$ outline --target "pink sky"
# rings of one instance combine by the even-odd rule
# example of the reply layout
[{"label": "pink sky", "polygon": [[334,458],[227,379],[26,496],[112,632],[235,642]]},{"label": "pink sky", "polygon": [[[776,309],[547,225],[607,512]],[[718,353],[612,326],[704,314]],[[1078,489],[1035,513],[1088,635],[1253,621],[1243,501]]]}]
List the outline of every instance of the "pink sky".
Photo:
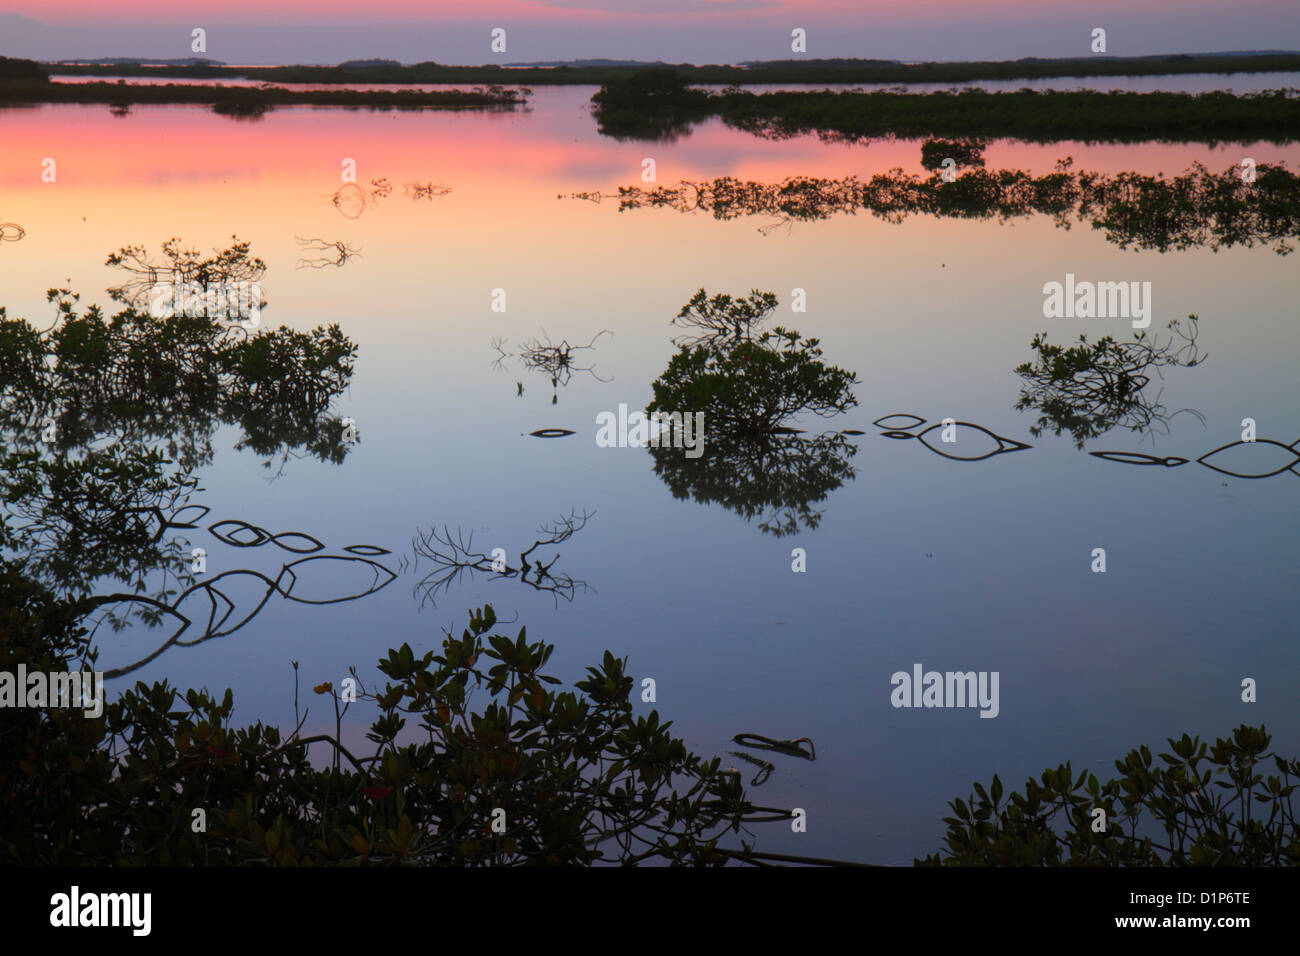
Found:
[{"label": "pink sky", "polygon": [[[208,56],[229,62],[333,62],[356,57],[385,57],[410,62],[480,63],[583,58],[663,59],[673,62],[730,62],[791,57],[790,31],[797,26],[808,31],[808,57],[878,57],[892,59],[956,59],[1088,55],[1092,27],[1108,29],[1108,53],[1116,55],[1261,49],[1300,50],[1300,9],[1295,0],[1005,0],[975,3],[955,0],[468,0],[242,0],[114,0],[0,0],[0,54],[55,58],[114,56],[181,57],[191,55],[188,30],[200,25],[209,31]],[[508,29],[507,53],[491,53],[487,33],[498,26]]]}]

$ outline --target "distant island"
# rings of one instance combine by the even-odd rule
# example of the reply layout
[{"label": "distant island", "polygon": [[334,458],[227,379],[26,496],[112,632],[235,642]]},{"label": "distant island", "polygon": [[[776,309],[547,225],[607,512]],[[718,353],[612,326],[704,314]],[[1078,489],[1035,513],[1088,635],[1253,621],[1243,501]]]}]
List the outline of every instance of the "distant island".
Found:
[{"label": "distant island", "polygon": [[337,66],[341,69],[397,68],[401,68],[402,64],[398,61],[389,59],[355,59],[342,62]]},{"label": "distant island", "polygon": [[601,85],[617,81],[647,67],[674,70],[691,84],[730,86],[781,83],[945,83],[1071,77],[1168,75],[1194,73],[1300,72],[1300,52],[1262,51],[1124,57],[1098,56],[1048,59],[1026,58],[1010,61],[934,62],[912,63],[880,59],[792,59],[717,65],[672,64],[599,59],[503,65],[455,66],[430,61],[407,65],[385,59],[353,60],[338,65],[228,66],[212,61],[168,61],[160,65],[124,58],[107,61],[44,64],[51,75],[100,75],[152,77],[237,78],[276,82],[341,84],[358,82],[403,84],[514,83],[533,85]]},{"label": "distant island", "polygon": [[[256,118],[282,105],[337,106],[383,110],[464,109],[475,110],[511,110],[525,105],[530,91],[494,84],[467,89],[425,91],[410,89],[355,90],[340,86],[332,89],[293,90],[271,84],[229,86],[221,84],[149,84],[99,81],[72,83],[51,81],[47,66],[30,60],[0,57],[0,106],[49,103],[104,104],[123,116],[133,104],[190,104],[210,107],[216,112],[234,117]],[[216,69],[208,65],[196,65],[182,69]]]},{"label": "distant island", "polygon": [[664,66],[664,61],[646,61],[619,59],[578,59],[567,61],[545,61],[517,62],[504,64],[508,68],[554,68],[561,67],[572,68],[595,67],[635,67],[640,68]]},{"label": "distant island", "polygon": [[200,58],[171,58],[106,57],[94,59],[70,59],[53,62],[45,65],[52,66],[66,65],[73,66],[178,66],[184,67],[200,65],[225,67],[227,64],[223,61]]},{"label": "distant island", "polygon": [[999,91],[973,89],[918,92],[890,89],[867,92],[860,89],[751,92],[734,86],[712,92],[689,84],[680,72],[670,69],[646,69],[604,86],[591,99],[599,132],[624,140],[669,141],[707,118],[718,117],[728,125],[771,140],[806,134],[847,141],[897,136],[1001,137],[1043,142],[1077,139],[1100,141],[1294,142],[1300,138],[1300,90],[1277,90],[1236,95],[1220,91],[1202,93],[1027,89]]}]

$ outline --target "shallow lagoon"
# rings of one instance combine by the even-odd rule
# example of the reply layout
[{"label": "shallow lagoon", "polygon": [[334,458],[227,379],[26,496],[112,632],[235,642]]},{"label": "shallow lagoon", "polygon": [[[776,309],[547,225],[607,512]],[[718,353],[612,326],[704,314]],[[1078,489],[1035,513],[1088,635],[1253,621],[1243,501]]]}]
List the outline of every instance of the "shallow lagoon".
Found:
[{"label": "shallow lagoon", "polygon": [[[238,233],[268,264],[262,322],[304,329],[337,321],[359,347],[354,378],[335,410],[356,420],[360,440],[341,467],[291,458],[277,479],[225,429],[196,498],[218,519],[313,535],[333,554],[358,543],[386,547],[395,581],[358,601],[319,607],[273,600],[241,631],[194,648],[174,648],[126,678],[235,689],[238,720],[292,724],[292,659],[300,662],[303,687],[357,670],[372,679],[375,658],[404,641],[425,650],[485,601],[556,646],[553,671],[573,680],[607,648],[656,681],[658,708],[697,752],[726,754],[733,733],[813,738],[816,762],[780,758],[755,801],[807,809],[807,834],[759,824],[759,849],[900,864],[940,847],[947,801],[997,773],[1010,785],[1066,759],[1101,772],[1131,747],[1187,732],[1213,738],[1242,722],[1265,723],[1279,752],[1300,753],[1296,627],[1297,474],[1242,480],[1202,467],[1194,459],[1240,437],[1242,418],[1255,418],[1260,437],[1288,445],[1300,437],[1296,261],[1267,247],[1160,252],[1121,250],[1084,222],[1062,230],[1048,218],[884,221],[863,212],[773,228],[762,216],[728,219],[567,198],[641,184],[642,159],[654,158],[659,184],[726,177],[772,183],[788,176],[866,177],[898,167],[921,175],[918,140],[826,145],[811,137],[769,143],[710,121],[672,144],[602,139],[584,105],[590,89],[538,89],[531,111],[514,115],[289,109],[240,123],[197,109],[48,107],[0,112],[10,148],[0,160],[0,220],[21,223],[25,238],[0,247],[0,288],[10,316],[53,317],[43,291],[63,284],[108,307],[104,289],[121,278],[103,259],[122,244],[157,246],[174,235],[209,251]],[[827,361],[856,371],[858,407],[829,423],[808,415],[799,426],[854,430],[853,476],[816,504],[821,525],[779,539],[727,508],[674,498],[645,449],[598,446],[597,415],[645,406],[673,351],[671,319],[699,287],[714,292],[774,291],[781,304],[771,321],[819,338]],[[1172,418],[1168,434],[1143,437],[1117,428],[1078,449],[1068,434],[1031,436],[1035,414],[1014,409],[1032,338],[1132,337],[1127,320],[1044,319],[1042,286],[1071,274],[1094,280],[1152,282],[1153,331],[1195,312],[1205,364],[1164,370],[1162,403],[1201,412]],[[475,546],[515,554],[571,509],[592,517],[559,548],[561,570],[590,586],[567,597],[479,574],[425,601],[411,538],[435,525],[473,531]],[[1046,173],[1065,155],[1081,170],[1178,174],[1197,160],[1219,172],[1247,157],[1300,167],[1300,146],[1025,144],[997,141],[986,150],[987,166]],[[991,721],[971,709],[895,709],[890,703],[892,673],[924,669],[1000,673],[1000,711]],[[971,462],[941,457],[939,441],[890,440],[873,421],[906,413],[931,426],[949,417],[1032,447]],[[522,367],[519,346],[539,336],[594,346],[566,385]],[[273,546],[238,550],[204,533],[209,573],[248,567],[273,576],[296,556]],[[395,187],[352,219],[333,204],[342,158],[355,158],[361,183],[383,176]],[[346,241],[360,252],[341,267],[299,268],[301,238]],[[101,663],[115,667],[152,651],[158,635],[131,631],[107,640]],[[1191,458],[1181,467],[1137,467],[1088,455],[1099,450]],[[1279,448],[1258,446],[1233,468],[1271,472]],[[304,582],[322,596],[356,584],[346,569]],[[408,196],[404,183],[444,183],[445,196]],[[40,182],[40,159],[57,157],[58,182]],[[1243,677],[1259,681],[1258,703],[1240,702]],[[1096,547],[1107,549],[1107,573],[1090,572]],[[792,573],[792,548],[805,549],[807,572]],[[791,312],[793,289],[805,290],[806,313]],[[541,428],[574,432],[554,439],[532,437]],[[493,312],[495,289],[505,290],[506,312]]]}]

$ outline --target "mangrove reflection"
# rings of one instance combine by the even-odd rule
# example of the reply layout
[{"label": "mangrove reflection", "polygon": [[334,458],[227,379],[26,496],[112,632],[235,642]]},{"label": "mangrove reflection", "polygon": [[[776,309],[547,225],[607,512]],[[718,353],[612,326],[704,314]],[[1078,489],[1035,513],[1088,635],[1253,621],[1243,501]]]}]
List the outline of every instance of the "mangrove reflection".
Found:
[{"label": "mangrove reflection", "polygon": [[958,168],[975,167],[983,168],[986,164],[982,153],[988,144],[981,140],[957,140],[929,139],[921,145],[921,164],[923,168],[933,171],[949,166],[954,169]]},{"label": "mangrove reflection", "polygon": [[431,201],[449,194],[451,189],[440,182],[435,183],[431,181],[426,183],[411,182],[404,184],[405,194],[410,198],[418,200],[423,199]]},{"label": "mangrove reflection", "polygon": [[[170,635],[153,651],[129,664],[105,669],[105,678],[121,677],[147,664],[172,647],[191,647],[238,632],[263,610],[273,595],[301,604],[325,605],[357,600],[383,589],[396,578],[396,573],[373,558],[391,553],[375,545],[346,546],[343,554],[321,554],[327,547],[313,536],[300,531],[273,533],[238,519],[227,519],[208,526],[209,534],[227,546],[246,549],[271,545],[301,557],[281,564],[274,576],[250,569],[226,570],[198,581],[196,574],[206,573],[207,549],[189,549],[182,588],[164,588],[155,597],[143,593],[115,592],[83,597],[70,605],[83,617],[99,610],[103,612],[90,630],[91,638],[105,622],[115,631],[123,631],[132,615],[150,627],[170,620],[175,625]],[[162,520],[158,533],[169,528],[195,529],[195,521],[209,510],[204,506],[189,505],[201,510],[201,515],[182,521],[178,512]]]},{"label": "mangrove reflection", "polygon": [[1037,438],[1047,429],[1058,435],[1068,431],[1081,450],[1086,442],[1118,426],[1140,435],[1168,434],[1171,419],[1185,412],[1205,423],[1200,413],[1188,408],[1170,413],[1160,401],[1160,394],[1146,395],[1151,371],[1162,377],[1164,367],[1194,367],[1206,359],[1197,349],[1198,317],[1192,314],[1185,328],[1177,319],[1168,323],[1173,335],[1163,343],[1139,332],[1131,342],[1118,342],[1108,335],[1091,344],[1080,334],[1079,344],[1065,347],[1050,344],[1042,332],[1030,342],[1036,358],[1017,367],[1014,372],[1024,381],[1015,409],[1041,413],[1029,432]]},{"label": "mangrove reflection", "polygon": [[751,339],[753,327],[760,324],[776,309],[778,303],[774,293],[752,290],[749,296],[734,299],[729,294],[717,294],[710,298],[702,287],[672,320],[673,324],[700,330],[697,334],[675,337],[672,342],[679,347],[690,347],[711,342],[734,343]]},{"label": "mangrove reflection", "polygon": [[675,498],[706,504],[716,503],[750,521],[757,519],[758,530],[779,538],[795,534],[802,528],[816,530],[824,512],[813,507],[856,474],[850,462],[859,449],[839,432],[829,432],[811,437],[787,434],[725,439],[709,436],[703,455],[693,460],[684,456],[680,448],[651,447],[655,474],[664,481]]},{"label": "mangrove reflection", "polygon": [[301,257],[296,264],[296,269],[309,268],[318,269],[330,266],[341,267],[353,258],[360,257],[360,250],[347,241],[342,240],[330,241],[316,237],[309,238],[295,237],[295,240],[304,252],[321,254]]},{"label": "mangrove reflection", "polygon": [[[230,323],[223,294],[238,284],[254,284],[243,305],[264,306],[256,286],[265,269],[242,242],[207,259],[172,239],[159,262],[139,247],[125,247],[108,258],[131,276],[109,293],[126,308],[109,318],[96,306],[78,309],[79,296],[64,288],[49,291],[56,319],[44,330],[0,313],[0,555],[22,555],[25,573],[66,598],[80,617],[102,610],[97,627],[106,621],[120,631],[131,617],[151,627],[173,617],[181,626],[148,660],[175,644],[197,643],[241,628],[275,592],[289,600],[324,603],[361,596],[379,588],[386,570],[368,559],[385,551],[367,545],[345,556],[316,555],[325,545],[307,533],[271,534],[241,521],[219,522],[208,529],[219,543],[243,549],[267,543],[307,557],[280,568],[279,572],[229,571],[204,580],[206,551],[178,533],[195,530],[208,508],[188,502],[198,486],[195,470],[213,461],[212,437],[220,425],[239,426],[238,448],[251,448],[268,460],[305,456],[341,463],[357,437],[352,422],[331,414],[331,404],[351,380],[355,348],[336,325],[303,333],[284,328],[250,332],[249,321]],[[297,580],[316,576],[326,560],[365,563],[375,579],[369,586],[305,599]],[[232,624],[240,602],[217,582],[258,579],[261,597]],[[105,581],[121,582],[129,589],[95,595]],[[194,600],[209,609],[195,613]]]},{"label": "mangrove reflection", "polygon": [[[219,101],[210,105],[211,113],[229,118],[238,122],[246,122],[251,123],[263,120],[266,115],[274,111],[275,107],[269,103],[240,101],[230,102]],[[129,111],[129,104],[119,104],[118,108],[125,105]]]},{"label": "mangrove reflection", "polygon": [[249,335],[246,329],[204,316],[154,317],[131,307],[108,320],[96,305],[79,314],[74,308],[79,296],[62,289],[49,292],[59,311],[54,327],[41,332],[24,320],[0,320],[0,366],[6,374],[0,400],[0,444],[11,449],[47,448],[60,456],[83,450],[88,456],[103,455],[105,447],[155,449],[187,471],[213,461],[212,435],[220,425],[238,425],[242,433],[235,447],[253,449],[268,470],[277,454],[282,468],[289,457],[309,456],[341,464],[355,438],[345,421],[330,413],[332,402],[349,385],[356,348],[335,324],[303,333],[282,327]]},{"label": "mangrove reflection", "polygon": [[[951,460],[968,462],[983,461],[998,455],[1029,449],[1030,445],[999,435],[980,425],[946,418],[919,431],[912,430],[926,423],[926,419],[908,413],[896,413],[879,418],[873,423],[883,428],[881,435],[894,440],[916,439],[920,444],[935,454]],[[900,419],[911,424],[889,423],[891,419]]]},{"label": "mangrove reflection", "polygon": [[[1198,457],[1195,462],[1221,474],[1244,479],[1258,479],[1272,477],[1287,472],[1300,477],[1300,438],[1287,445],[1277,440],[1255,438],[1251,433],[1251,437],[1225,444]],[[1116,463],[1149,466],[1177,467],[1189,463],[1189,459],[1177,456],[1155,456],[1137,452],[1102,451],[1088,453],[1095,457]],[[1212,458],[1219,458],[1218,463],[1211,463]],[[1240,470],[1249,467],[1252,471]]]},{"label": "mangrove reflection", "polygon": [[703,331],[682,344],[652,388],[654,396],[645,413],[703,415],[705,438],[703,455],[688,457],[673,434],[649,448],[656,472],[676,498],[719,504],[750,521],[757,518],[759,530],[779,537],[818,527],[822,513],[812,506],[855,475],[850,461],[858,449],[839,432],[808,436],[790,426],[794,417],[806,412],[830,418],[856,405],[854,372],[823,363],[819,340],[780,327],[756,335],[753,327],[777,307],[775,294],[756,291],[739,300],[723,294],[710,297],[701,288],[673,321]]},{"label": "mangrove reflection", "polygon": [[[535,338],[524,341],[517,356],[525,370],[541,374],[549,378],[553,392],[551,404],[558,404],[558,389],[569,384],[576,373],[586,373],[599,382],[606,383],[613,380],[604,378],[596,373],[593,365],[580,365],[581,357],[577,353],[594,350],[595,342],[603,335],[614,335],[608,330],[601,330],[585,345],[572,345],[565,339],[557,344],[552,342],[544,329],[541,338]],[[504,348],[507,343],[506,337],[494,337],[490,343],[498,355],[492,362],[493,368],[499,371],[505,370],[507,361],[515,355]],[[524,388],[523,382],[516,382],[517,396],[523,398]]]},{"label": "mangrove reflection", "polygon": [[938,217],[1006,220],[1037,215],[1051,216],[1059,228],[1068,228],[1073,221],[1086,222],[1105,233],[1106,240],[1123,248],[1159,250],[1270,245],[1282,256],[1292,251],[1290,241],[1300,237],[1300,177],[1282,164],[1256,166],[1254,181],[1246,181],[1237,165],[1215,175],[1199,163],[1172,179],[1129,172],[1112,175],[1074,171],[1068,158],[1057,163],[1056,171],[1037,178],[1024,170],[968,170],[948,183],[938,171],[926,179],[897,169],[865,180],[791,177],[775,184],[724,178],[707,181],[682,181],[674,186],[621,186],[616,194],[574,193],[572,199],[618,198],[620,211],[643,208],[670,208],[685,213],[701,211],[723,220],[747,216],[774,217],[761,231],[863,210],[894,224],[919,213]]},{"label": "mangrove reflection", "polygon": [[504,548],[493,548],[490,553],[474,550],[472,531],[467,534],[461,527],[454,533],[446,526],[417,533],[412,542],[415,557],[413,569],[418,570],[420,558],[429,559],[434,568],[415,584],[414,594],[420,598],[420,606],[435,606],[438,595],[449,590],[452,584],[466,574],[472,580],[477,573],[489,574],[492,580],[516,579],[534,590],[551,594],[557,607],[560,597],[571,602],[577,591],[591,590],[587,583],[555,570],[560,554],[534,556],[534,552],[563,543],[582,530],[594,512],[571,512],[537,528],[538,537],[525,549],[518,552],[518,561],[512,565]]},{"label": "mangrove reflection", "polygon": [[[266,272],[266,262],[251,255],[251,243],[232,236],[235,242],[226,249],[205,258],[198,250],[184,246],[181,239],[173,238],[162,243],[161,256],[153,256],[142,245],[124,246],[108,256],[105,264],[121,269],[131,278],[107,290],[112,299],[136,311],[146,311],[156,316],[169,310],[176,312],[201,310],[209,318],[223,317],[236,311],[236,306],[266,308],[259,285]],[[257,301],[239,303],[208,294],[210,290],[256,293]],[[181,295],[190,296],[198,301],[177,300]]]},{"label": "mangrove reflection", "polygon": [[[393,192],[393,185],[385,176],[370,179],[368,189],[355,182],[348,182],[323,199],[347,219],[357,219],[365,212],[376,207]],[[413,200],[434,200],[450,194],[451,189],[440,182],[429,181],[425,183],[409,182],[404,184],[404,195]]]}]

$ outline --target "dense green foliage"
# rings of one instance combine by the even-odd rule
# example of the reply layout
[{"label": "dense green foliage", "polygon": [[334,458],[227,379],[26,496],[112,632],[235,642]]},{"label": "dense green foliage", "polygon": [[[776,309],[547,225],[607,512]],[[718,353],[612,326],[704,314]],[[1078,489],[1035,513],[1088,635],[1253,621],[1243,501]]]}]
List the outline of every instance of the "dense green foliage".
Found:
[{"label": "dense green foliage", "polygon": [[[542,672],[554,646],[491,633],[497,621],[491,606],[476,611],[459,639],[447,633],[439,654],[414,655],[408,644],[391,650],[378,666],[389,682],[375,693],[358,692],[357,701],[378,708],[368,734],[375,752],[357,759],[341,740],[342,721],[350,707],[328,681],[314,688],[333,700],[335,733],[304,737],[259,723],[236,729],[230,690],[219,700],[202,690],[179,693],[165,683],[137,684],[92,720],[76,709],[0,709],[0,801],[4,820],[0,863],[72,865],[535,865],[658,860],[718,866],[727,860],[712,847],[751,810],[733,776],[687,751],[656,712],[635,715],[625,663],[609,655],[569,692],[551,688],[560,681]],[[0,656],[41,670],[63,670],[85,650],[84,636],[54,597],[10,564],[0,567]],[[312,745],[322,745],[329,759],[323,769],[308,759]],[[490,700],[476,709],[471,697],[481,689]],[[419,731],[403,733],[409,719],[419,720]]]},{"label": "dense green foliage", "polygon": [[[1271,738],[1262,727],[1241,726],[1211,746],[1188,736],[1167,740],[1171,753],[1159,753],[1159,764],[1145,745],[1114,762],[1119,776],[1103,783],[1086,770],[1075,776],[1069,763],[1044,771],[1039,782],[1028,778],[1023,793],[1012,792],[1003,799],[1003,785],[995,774],[988,789],[977,783],[968,800],[952,800],[945,850],[917,861],[918,865],[1294,866],[1300,863],[1300,832],[1292,802],[1300,760],[1287,760],[1269,751]],[[1094,809],[1105,811],[1104,826]]]},{"label": "dense green foliage", "polygon": [[710,442],[725,437],[759,437],[773,434],[793,416],[806,411],[828,418],[858,404],[851,391],[856,379],[852,372],[823,363],[817,338],[803,338],[798,332],[778,328],[740,342],[710,341],[677,351],[662,375],[653,384],[653,398],[646,411],[704,413]]}]

